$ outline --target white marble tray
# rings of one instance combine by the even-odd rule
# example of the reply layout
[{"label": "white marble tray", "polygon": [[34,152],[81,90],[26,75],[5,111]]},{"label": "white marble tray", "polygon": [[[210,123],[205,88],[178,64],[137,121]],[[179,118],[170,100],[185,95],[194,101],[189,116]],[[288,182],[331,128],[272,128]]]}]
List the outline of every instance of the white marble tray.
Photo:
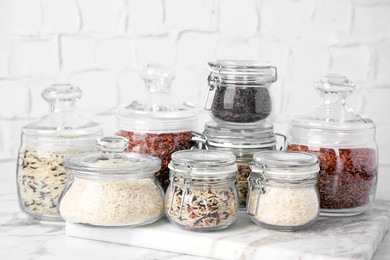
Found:
[{"label": "white marble tray", "polygon": [[180,229],[172,224],[165,218],[153,224],[144,227],[130,228],[95,228],[66,224],[66,234],[71,236],[155,249],[204,257],[220,259],[321,259],[370,259],[379,245],[385,233],[389,230],[390,214],[390,201],[377,201],[372,209],[364,214],[358,216],[341,218],[329,218],[321,217],[309,230],[298,232],[281,232],[269,230],[257,226],[241,211],[236,222],[226,230],[209,233],[192,232]]}]

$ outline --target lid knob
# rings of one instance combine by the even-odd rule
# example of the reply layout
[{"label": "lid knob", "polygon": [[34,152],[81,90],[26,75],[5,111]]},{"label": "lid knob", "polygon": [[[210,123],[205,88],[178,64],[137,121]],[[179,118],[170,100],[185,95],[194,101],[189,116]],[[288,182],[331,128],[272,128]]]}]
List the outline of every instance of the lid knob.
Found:
[{"label": "lid knob", "polygon": [[73,86],[69,84],[54,84],[49,87],[45,88],[42,92],[42,95],[43,99],[51,103],[53,102],[62,101],[76,101],[81,98],[82,94],[82,90],[80,88]]},{"label": "lid knob", "polygon": [[332,73],[325,76],[325,77],[320,80],[316,82],[316,88],[323,92],[340,94],[345,93],[345,95],[347,95],[354,90],[355,86],[355,85],[352,81],[348,79],[343,75],[335,73]]},{"label": "lid knob", "polygon": [[150,63],[152,64],[147,64],[145,68],[141,71],[141,75],[142,79],[146,80],[155,81],[163,81],[170,82],[174,79],[175,75],[175,72],[173,68],[167,65],[155,63]]},{"label": "lid knob", "polygon": [[129,140],[123,137],[119,136],[107,136],[109,137],[98,138],[97,141],[97,145],[103,152],[108,153],[115,153],[122,152],[127,148],[129,144]]}]

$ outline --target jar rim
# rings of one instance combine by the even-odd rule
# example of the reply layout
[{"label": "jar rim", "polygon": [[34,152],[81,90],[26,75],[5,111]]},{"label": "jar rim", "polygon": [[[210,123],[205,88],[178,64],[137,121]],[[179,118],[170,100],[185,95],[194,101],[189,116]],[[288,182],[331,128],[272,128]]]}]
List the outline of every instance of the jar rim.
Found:
[{"label": "jar rim", "polygon": [[84,153],[72,155],[64,158],[63,162],[65,169],[76,176],[81,177],[100,178],[98,177],[127,178],[140,178],[152,176],[161,169],[161,160],[156,157],[144,154],[140,154],[131,152],[120,152],[109,154],[101,152],[94,152],[90,153]]},{"label": "jar rim", "polygon": [[253,161],[249,164],[253,172],[262,173],[267,180],[278,182],[288,182],[312,180],[317,180],[319,169],[320,171],[318,158],[312,154],[302,152],[290,151],[281,151],[272,150],[268,151],[262,151],[258,152],[253,155]]},{"label": "jar rim", "polygon": [[205,128],[204,132],[199,136],[202,137],[202,135],[204,140],[203,142],[207,145],[218,147],[250,149],[257,148],[264,148],[271,147],[276,145],[276,137],[274,131],[273,124],[261,122],[256,124],[246,126],[240,125],[228,125],[220,124],[214,121],[210,121],[205,123]]},{"label": "jar rim", "polygon": [[209,150],[183,150],[172,153],[172,159],[168,166],[171,171],[171,176],[178,174],[180,176],[187,178],[203,179],[224,178],[229,177],[235,175],[237,171],[236,158],[233,153],[227,151]]},{"label": "jar rim", "polygon": [[213,81],[214,77],[212,75],[217,76],[214,78],[222,84],[254,84],[263,86],[262,84],[275,82],[277,79],[277,71],[276,67],[270,65],[269,62],[265,62],[250,60],[218,60],[215,62],[210,62],[208,63],[211,73],[209,77],[209,81]]}]

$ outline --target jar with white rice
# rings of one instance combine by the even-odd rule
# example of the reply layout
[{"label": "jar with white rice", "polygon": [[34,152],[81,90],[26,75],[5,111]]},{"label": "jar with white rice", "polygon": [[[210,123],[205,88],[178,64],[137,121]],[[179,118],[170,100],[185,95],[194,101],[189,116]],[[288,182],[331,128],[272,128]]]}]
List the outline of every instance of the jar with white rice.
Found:
[{"label": "jar with white rice", "polygon": [[70,156],[64,159],[65,169],[72,174],[72,180],[62,194],[59,204],[59,210],[62,218],[71,223],[105,227],[114,226],[137,226],[149,224],[158,220],[163,216],[164,201],[163,199],[164,193],[154,174],[161,169],[161,160],[153,156],[135,153],[124,152],[129,142],[126,138],[114,136],[98,139],[98,146],[102,152],[86,153]]},{"label": "jar with white rice", "polygon": [[252,163],[250,163],[252,171],[248,179],[249,189],[247,213],[254,222],[263,227],[283,231],[295,231],[305,229],[311,226],[317,220],[319,213],[319,196],[316,184],[319,170],[319,166],[317,157],[308,153],[296,152],[272,151],[262,151],[254,154]]}]

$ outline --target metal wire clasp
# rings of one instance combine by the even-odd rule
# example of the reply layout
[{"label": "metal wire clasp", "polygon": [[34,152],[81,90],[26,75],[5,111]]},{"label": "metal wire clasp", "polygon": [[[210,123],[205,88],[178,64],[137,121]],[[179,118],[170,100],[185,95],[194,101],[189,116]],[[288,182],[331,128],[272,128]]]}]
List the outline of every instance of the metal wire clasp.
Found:
[{"label": "metal wire clasp", "polygon": [[279,133],[275,133],[276,136],[279,136],[283,138],[283,146],[279,148],[281,149],[278,150],[285,151],[287,148],[287,137],[284,135]]},{"label": "metal wire clasp", "polygon": [[[250,162],[249,165],[252,171],[248,178],[247,177],[248,183],[249,193],[247,199],[247,214],[251,216],[255,216],[257,215],[260,201],[260,196],[266,192],[266,180],[267,182],[264,172],[265,174],[265,165],[261,165],[262,169],[262,171],[257,173],[261,174],[261,179],[256,177],[252,177],[252,173],[256,170],[252,167],[257,164]],[[255,212],[254,215],[251,211],[251,199],[252,191],[256,189],[259,190],[258,196],[257,199]]]},{"label": "metal wire clasp", "polygon": [[[189,187],[192,183],[192,179],[190,174],[192,170],[192,166],[188,164],[184,163],[180,163],[174,164],[171,161],[170,165],[174,172],[172,173],[170,177],[172,197],[171,195],[171,201],[169,207],[168,212],[167,212],[169,216],[177,218],[181,218],[182,214],[183,207],[186,195],[188,194]],[[180,189],[182,190],[182,194],[181,203],[179,211],[179,215],[176,215],[172,214],[172,207],[175,196],[175,194],[176,188],[180,188],[175,186],[175,182],[179,182],[180,178],[176,177],[176,173],[177,171],[175,165],[177,166],[179,165],[183,165],[188,168],[188,172],[182,172],[188,176],[188,181],[187,178],[183,178],[184,187],[184,191],[181,187]]]},{"label": "metal wire clasp", "polygon": [[208,139],[207,135],[195,132],[192,133],[191,141],[192,141],[196,142],[197,146],[198,147],[193,146],[192,148],[191,146],[191,150],[198,149],[200,150],[204,148],[207,150],[209,150],[209,148],[207,144],[208,143]]},{"label": "metal wire clasp", "polygon": [[277,70],[275,66],[270,66],[271,70],[275,71],[274,72],[273,75],[272,82],[276,82],[278,77],[277,72]]},{"label": "metal wire clasp", "polygon": [[222,67],[223,66],[219,65],[218,73],[218,77],[212,77],[213,73],[212,71],[208,77],[208,79],[209,87],[204,104],[204,109],[208,111],[211,110],[212,105],[217,88],[219,88],[222,82],[221,71]]}]

